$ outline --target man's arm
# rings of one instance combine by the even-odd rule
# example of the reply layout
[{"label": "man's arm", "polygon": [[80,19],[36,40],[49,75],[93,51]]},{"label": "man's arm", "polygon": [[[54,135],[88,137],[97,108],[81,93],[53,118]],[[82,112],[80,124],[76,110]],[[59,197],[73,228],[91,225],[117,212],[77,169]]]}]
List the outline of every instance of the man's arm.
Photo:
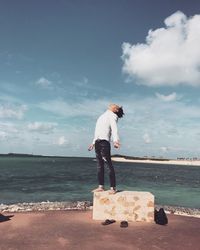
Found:
[{"label": "man's arm", "polygon": [[95,126],[95,130],[93,139],[92,144],[91,143],[88,147],[88,151],[90,151],[94,149],[96,138],[97,140],[97,131]]},{"label": "man's arm", "polygon": [[88,146],[88,151],[90,151],[94,149],[94,144],[92,144]]},{"label": "man's arm", "polygon": [[119,148],[120,146],[119,138],[118,133],[117,122],[117,118],[113,117],[110,118],[111,132],[112,130],[113,143],[115,148]]},{"label": "man's arm", "polygon": [[120,142],[118,141],[116,142],[114,142],[114,147],[116,148],[120,148]]}]

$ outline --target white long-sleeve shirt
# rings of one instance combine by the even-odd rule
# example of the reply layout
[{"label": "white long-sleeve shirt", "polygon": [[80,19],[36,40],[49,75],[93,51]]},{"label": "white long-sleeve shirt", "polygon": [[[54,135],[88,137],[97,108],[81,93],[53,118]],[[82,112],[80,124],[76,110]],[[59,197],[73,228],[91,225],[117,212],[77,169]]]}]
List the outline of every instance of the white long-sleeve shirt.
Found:
[{"label": "white long-sleeve shirt", "polygon": [[109,110],[106,111],[106,112],[101,115],[98,119],[96,123],[94,139],[93,140],[93,145],[97,139],[110,141],[111,139],[111,135],[114,142],[120,141],[119,140],[117,125],[118,118],[116,114]]}]

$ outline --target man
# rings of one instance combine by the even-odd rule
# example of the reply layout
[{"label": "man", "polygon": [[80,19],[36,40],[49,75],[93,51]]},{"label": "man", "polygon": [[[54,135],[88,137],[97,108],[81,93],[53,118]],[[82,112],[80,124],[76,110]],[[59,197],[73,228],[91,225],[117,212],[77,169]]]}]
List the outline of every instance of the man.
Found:
[{"label": "man", "polygon": [[111,144],[110,146],[111,134],[113,139],[113,144],[115,148],[119,148],[120,147],[120,143],[118,133],[117,124],[118,118],[122,118],[124,114],[123,111],[122,107],[119,106],[115,104],[110,104],[107,111],[100,116],[97,121],[95,131],[95,137],[94,135],[93,143],[89,146],[88,150],[91,151],[94,147],[95,149],[96,157],[97,161],[98,177],[99,187],[92,191],[95,192],[99,192],[104,191],[104,161],[108,166],[109,170],[110,188],[110,194],[115,194],[116,192],[116,184],[115,171],[111,161]]}]

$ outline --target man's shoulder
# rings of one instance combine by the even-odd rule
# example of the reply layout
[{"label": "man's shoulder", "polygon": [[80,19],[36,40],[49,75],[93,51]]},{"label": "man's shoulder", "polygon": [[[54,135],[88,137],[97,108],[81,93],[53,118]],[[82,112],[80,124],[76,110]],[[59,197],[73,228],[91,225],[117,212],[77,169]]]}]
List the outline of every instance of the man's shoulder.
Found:
[{"label": "man's shoulder", "polygon": [[108,109],[109,113],[108,111],[108,116],[112,119],[116,120],[117,122],[117,115],[113,112],[109,110]]},{"label": "man's shoulder", "polygon": [[109,120],[111,119],[112,120],[117,120],[117,115],[111,111],[109,110],[105,111],[102,115],[99,116],[99,120],[103,119],[101,118],[105,119],[105,118]]}]

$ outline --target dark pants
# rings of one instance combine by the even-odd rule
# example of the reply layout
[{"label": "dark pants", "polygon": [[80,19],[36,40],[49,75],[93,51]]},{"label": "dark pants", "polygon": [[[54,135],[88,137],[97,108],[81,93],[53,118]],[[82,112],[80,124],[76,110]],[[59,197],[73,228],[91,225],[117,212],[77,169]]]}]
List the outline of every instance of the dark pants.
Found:
[{"label": "dark pants", "polygon": [[105,140],[96,140],[95,145],[95,149],[97,162],[98,178],[99,185],[104,185],[104,161],[108,167],[109,171],[110,187],[116,187],[116,184],[115,171],[111,161],[111,155],[110,150],[111,152],[111,147],[109,142]]}]

